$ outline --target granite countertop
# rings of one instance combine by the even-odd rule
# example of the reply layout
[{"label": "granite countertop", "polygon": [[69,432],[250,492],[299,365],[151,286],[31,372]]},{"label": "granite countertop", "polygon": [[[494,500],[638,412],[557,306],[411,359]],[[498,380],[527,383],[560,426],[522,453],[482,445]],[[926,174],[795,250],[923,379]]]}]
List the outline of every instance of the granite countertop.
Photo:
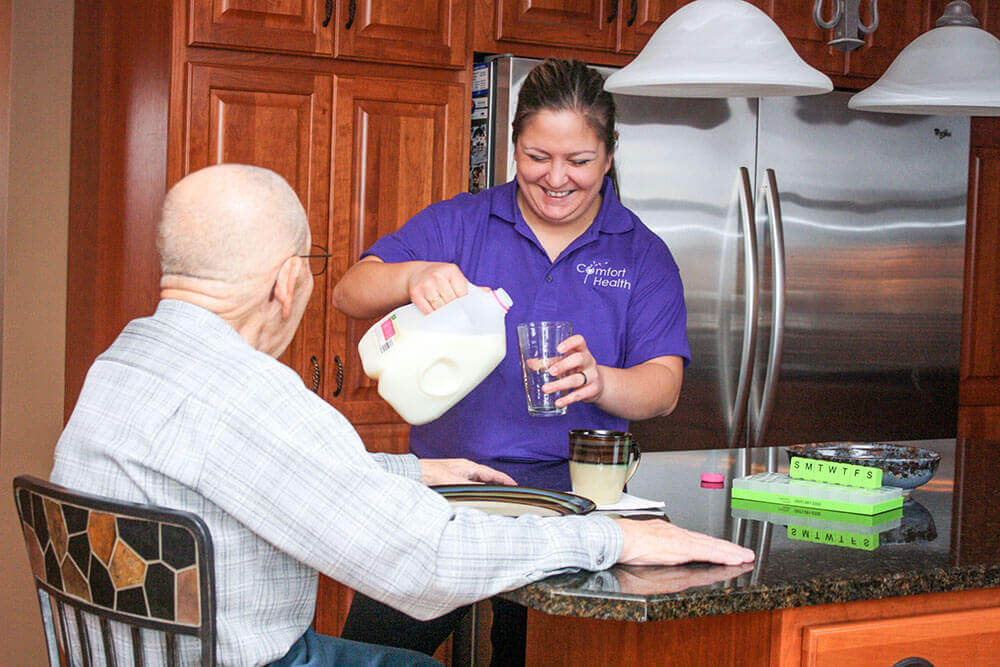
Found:
[{"label": "granite countertop", "polygon": [[[1000,443],[969,440],[932,440],[906,443],[940,451],[942,461],[933,480],[907,494],[901,518],[874,528],[844,525],[845,537],[823,532],[823,544],[802,539],[802,532],[788,527],[803,523],[791,517],[778,523],[773,515],[742,515],[730,508],[730,480],[742,474],[743,456],[749,456],[752,472],[771,470],[787,471],[788,456],[782,447],[756,449],[745,455],[740,449],[646,453],[628,489],[631,494],[664,501],[668,519],[684,527],[739,542],[757,551],[757,563],[748,566],[728,567],[700,563],[673,567],[640,567],[616,566],[604,572],[579,572],[555,576],[507,593],[503,597],[551,614],[635,621],[649,621],[856,601],[925,593],[954,591],[1000,586],[1000,521],[994,518],[1000,499]],[[701,488],[700,475],[704,472],[722,472],[727,476],[724,489]]]}]

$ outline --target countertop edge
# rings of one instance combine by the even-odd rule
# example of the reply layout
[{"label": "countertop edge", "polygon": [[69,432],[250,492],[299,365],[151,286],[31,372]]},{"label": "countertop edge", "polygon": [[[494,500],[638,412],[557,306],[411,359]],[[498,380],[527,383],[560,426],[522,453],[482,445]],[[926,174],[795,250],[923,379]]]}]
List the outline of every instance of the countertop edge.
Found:
[{"label": "countertop edge", "polygon": [[1000,564],[941,568],[918,573],[898,574],[886,577],[862,577],[840,580],[810,579],[785,588],[717,589],[699,590],[647,597],[622,593],[615,597],[596,591],[592,594],[566,591],[542,584],[532,584],[517,590],[501,594],[504,598],[552,615],[570,616],[640,622],[755,612],[798,607],[855,602],[932,593],[941,593],[1000,587]]}]

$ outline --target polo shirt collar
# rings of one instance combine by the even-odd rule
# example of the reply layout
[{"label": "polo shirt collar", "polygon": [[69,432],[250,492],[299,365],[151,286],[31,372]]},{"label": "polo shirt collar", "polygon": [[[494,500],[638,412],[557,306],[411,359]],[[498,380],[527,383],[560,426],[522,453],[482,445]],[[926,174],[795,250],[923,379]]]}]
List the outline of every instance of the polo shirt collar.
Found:
[{"label": "polo shirt collar", "polygon": [[[594,222],[584,233],[583,237],[604,233],[622,233],[630,231],[634,228],[633,216],[629,214],[619,201],[610,177],[606,176],[601,190],[602,203]],[[517,230],[531,239],[532,235],[518,208],[516,197],[518,188],[516,177],[509,182],[496,187],[491,205],[491,214],[496,217],[514,225]]]}]

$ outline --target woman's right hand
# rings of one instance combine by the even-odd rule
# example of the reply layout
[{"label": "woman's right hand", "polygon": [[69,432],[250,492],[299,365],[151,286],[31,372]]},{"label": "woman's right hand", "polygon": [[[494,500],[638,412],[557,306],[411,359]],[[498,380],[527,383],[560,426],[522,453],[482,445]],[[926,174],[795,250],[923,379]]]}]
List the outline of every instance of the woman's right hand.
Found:
[{"label": "woman's right hand", "polygon": [[407,287],[411,302],[415,304],[423,313],[429,313],[458,298],[464,296],[468,293],[468,281],[457,265],[451,263],[437,262],[420,262],[409,276],[407,283]]}]

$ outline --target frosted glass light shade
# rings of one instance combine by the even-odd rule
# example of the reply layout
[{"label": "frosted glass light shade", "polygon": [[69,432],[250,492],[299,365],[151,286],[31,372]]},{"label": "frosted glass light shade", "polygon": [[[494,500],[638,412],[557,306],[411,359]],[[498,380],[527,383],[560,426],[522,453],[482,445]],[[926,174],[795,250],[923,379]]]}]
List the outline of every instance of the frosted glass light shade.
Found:
[{"label": "frosted glass light shade", "polygon": [[696,0],[675,11],[654,33],[647,44],[631,63],[609,76],[605,84],[605,91],[624,94],[666,97],[764,97],[809,95],[830,92],[833,87],[830,78],[803,62],[780,29],[763,11],[743,0]]},{"label": "frosted glass light shade", "polygon": [[915,39],[896,58],[883,75],[873,84],[850,99],[848,105],[852,109],[892,113],[994,116],[1000,115],[1000,40],[983,29],[969,26],[941,26],[933,29]]}]

